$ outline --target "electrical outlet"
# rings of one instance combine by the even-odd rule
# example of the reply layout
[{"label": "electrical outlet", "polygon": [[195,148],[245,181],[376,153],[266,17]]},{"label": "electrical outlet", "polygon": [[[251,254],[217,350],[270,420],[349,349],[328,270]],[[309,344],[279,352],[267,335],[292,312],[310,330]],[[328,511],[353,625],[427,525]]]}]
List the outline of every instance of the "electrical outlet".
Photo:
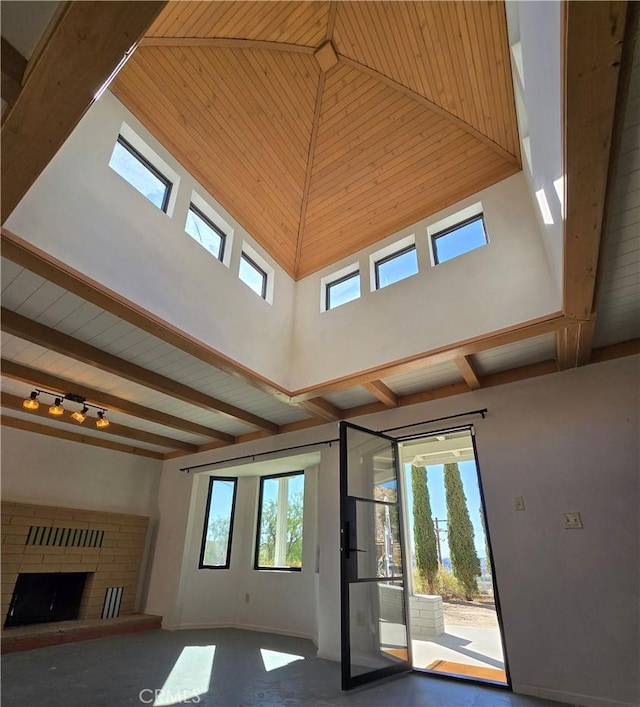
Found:
[{"label": "electrical outlet", "polygon": [[571,513],[564,513],[564,529],[582,529],[583,527],[581,516],[580,512],[575,512]]},{"label": "electrical outlet", "polygon": [[525,510],[525,506],[524,497],[522,496],[516,496],[514,499],[514,510],[517,511],[523,511]]},{"label": "electrical outlet", "polygon": [[365,624],[365,613],[363,610],[359,610],[356,614],[356,624],[359,626],[364,626]]},{"label": "electrical outlet", "polygon": [[250,601],[250,595],[249,593],[245,593],[245,599],[244,597],[245,603],[249,603]]}]

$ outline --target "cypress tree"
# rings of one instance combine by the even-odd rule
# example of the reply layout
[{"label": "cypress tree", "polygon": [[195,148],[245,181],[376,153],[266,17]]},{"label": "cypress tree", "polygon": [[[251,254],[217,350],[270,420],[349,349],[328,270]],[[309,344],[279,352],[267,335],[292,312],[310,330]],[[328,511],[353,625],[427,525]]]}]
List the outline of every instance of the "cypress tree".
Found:
[{"label": "cypress tree", "polygon": [[457,463],[444,464],[444,476],[448,522],[448,539],[454,576],[459,579],[465,590],[466,599],[470,600],[478,594],[477,578],[481,573],[480,563],[474,546],[474,533],[467,506],[459,469]]},{"label": "cypress tree", "polygon": [[436,541],[428,488],[427,483],[427,468],[411,465],[411,478],[413,497],[413,520],[416,560],[419,574],[430,595],[435,592],[435,580],[438,570],[438,563]]},{"label": "cypress tree", "polygon": [[482,526],[484,533],[486,562],[487,574],[492,575],[491,560],[489,550],[488,539],[486,530],[485,519],[482,507],[480,507],[479,512]]}]

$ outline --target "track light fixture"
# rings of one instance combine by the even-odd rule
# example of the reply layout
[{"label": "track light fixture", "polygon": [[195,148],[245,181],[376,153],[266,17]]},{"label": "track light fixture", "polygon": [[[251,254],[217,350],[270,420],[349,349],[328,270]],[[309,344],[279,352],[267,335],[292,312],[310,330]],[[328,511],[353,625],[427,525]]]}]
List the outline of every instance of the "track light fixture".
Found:
[{"label": "track light fixture", "polygon": [[50,396],[53,400],[53,402],[48,409],[50,415],[58,417],[64,415],[65,411],[63,404],[66,401],[82,405],[82,409],[71,412],[70,417],[79,424],[84,423],[91,407],[97,411],[96,427],[103,429],[109,426],[110,422],[105,416],[107,412],[106,408],[99,407],[86,402],[84,397],[74,393],[57,393],[39,389],[36,389],[31,392],[29,397],[24,399],[22,405],[27,410],[34,411],[38,409],[40,404],[38,399],[41,394]]},{"label": "track light fixture", "polygon": [[62,398],[56,396],[54,404],[50,406],[48,411],[50,415],[56,416],[60,416],[64,414],[64,409],[62,405]]},{"label": "track light fixture", "polygon": [[39,408],[39,403],[37,399],[40,391],[35,390],[31,392],[31,393],[29,398],[25,398],[22,404],[25,409],[31,410],[35,410]]},{"label": "track light fixture", "polygon": [[88,407],[85,403],[81,411],[76,411],[71,414],[71,418],[77,422],[77,423],[81,424],[85,421],[86,417],[86,413],[88,412]]}]

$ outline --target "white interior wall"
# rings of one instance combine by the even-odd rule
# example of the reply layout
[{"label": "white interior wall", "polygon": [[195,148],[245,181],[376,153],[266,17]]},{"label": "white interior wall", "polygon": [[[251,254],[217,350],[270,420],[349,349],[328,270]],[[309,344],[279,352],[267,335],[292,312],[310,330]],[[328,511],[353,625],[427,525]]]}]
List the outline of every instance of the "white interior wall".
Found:
[{"label": "white interior wall", "polygon": [[[265,253],[245,230],[218,204],[197,183],[108,90],[87,113],[7,221],[6,227],[17,235],[208,345],[276,382],[287,382],[295,282],[282,269],[265,255],[274,268],[275,285],[272,305],[263,300],[237,277],[243,239],[260,253]],[[175,206],[172,217],[162,212],[109,167],[109,161],[123,120],[177,173],[180,179]],[[199,193],[234,228],[232,257],[229,268],[222,264],[183,231],[192,191]]]},{"label": "white interior wall", "polygon": [[[550,273],[525,177],[519,173],[381,241],[355,255],[298,282],[293,332],[292,375],[293,388],[297,389],[478,336],[558,311],[561,307],[560,291]],[[477,202],[482,203],[489,244],[436,266],[432,266],[426,227]],[[419,266],[419,274],[372,293],[369,284],[369,254],[411,234],[415,234]],[[361,297],[329,311],[320,312],[321,279],[358,260],[360,266]]]},{"label": "white interior wall", "polygon": [[141,567],[141,576],[136,601],[137,610],[146,603],[149,578],[149,562],[152,555],[158,522],[157,498],[162,465],[156,460],[64,440],[3,426],[1,436],[2,499],[44,505],[147,516],[150,520]]},{"label": "white interior wall", "polygon": [[531,141],[532,173],[528,174],[532,196],[539,190],[543,188],[553,220],[553,224],[544,224],[536,202],[536,214],[546,252],[557,287],[561,291],[563,284],[563,240],[564,220],[560,201],[553,182],[564,174],[562,95],[562,4],[558,2],[528,2],[510,1],[507,12],[510,41],[515,35],[521,44],[524,81],[522,96],[526,113],[527,133]]},{"label": "white interior wall", "polygon": [[[343,267],[340,263],[295,283],[275,262],[273,304],[264,301],[237,278],[242,241],[263,252],[226,210],[222,209],[175,160],[108,91],[89,111],[7,221],[7,227],[21,237],[192,336],[287,389],[296,389],[447,345],[557,311],[560,307],[560,293],[551,276],[525,178],[520,173],[356,254],[347,262],[360,261],[362,298],[330,311],[321,313],[321,278]],[[175,205],[171,216],[159,210],[108,166],[110,156],[123,120],[180,176]],[[432,268],[426,226],[482,200],[489,245]],[[183,231],[193,189],[206,199],[234,229],[230,267],[221,264]],[[369,253],[415,232],[420,268],[420,274],[376,292],[369,291]],[[331,343],[338,338],[344,343],[339,353]]]},{"label": "white interior wall", "polygon": [[[638,609],[639,505],[638,390],[640,358],[636,357],[613,361],[364,417],[356,422],[377,430],[487,406],[487,419],[475,419],[476,438],[503,616],[506,642],[514,688],[520,692],[587,705],[638,705]],[[165,462],[160,495],[161,525],[150,591],[156,600],[148,609],[166,616],[187,611],[190,623],[224,620],[223,606],[236,607],[236,598],[246,590],[239,584],[219,579],[209,615],[186,606],[186,598],[195,601],[191,588],[179,596],[170,580],[183,564],[182,551],[190,575],[186,584],[212,582],[206,577],[198,579],[193,564],[200,541],[200,532],[186,533],[191,477],[177,471],[182,466],[225,459],[223,449]],[[337,445],[323,448],[319,470],[317,496],[319,563],[317,606],[317,639],[319,656],[337,659],[340,653],[338,460]],[[287,574],[278,585],[260,584],[263,615],[256,614],[246,619],[285,631],[288,624],[280,622],[297,578]],[[237,446],[233,457],[337,437],[336,425],[330,425]],[[562,513],[576,511],[582,512],[584,530],[564,531]],[[242,540],[234,547],[234,562],[252,562],[249,545]],[[255,532],[255,514],[240,513],[237,523],[243,518],[245,539]],[[527,510],[515,513],[512,500],[523,494]],[[201,530],[203,507],[190,519]],[[312,588],[305,601],[312,605]]]},{"label": "white interior wall", "polygon": [[[170,623],[163,621],[163,626],[170,629],[227,626],[299,636],[317,641],[315,587],[317,581],[316,570],[316,468],[305,468],[303,566],[301,572],[273,571],[257,571],[253,569],[259,488],[259,476],[241,476],[238,481],[234,529],[229,569],[198,569],[209,478],[208,473],[189,477],[193,480],[191,512],[187,528],[180,580],[180,603]],[[216,469],[215,475],[225,475],[225,469]]]},{"label": "white interior wall", "polygon": [[2,495],[4,500],[109,512],[155,516],[157,511],[157,494],[162,464],[156,460],[50,437],[3,426],[1,435]]}]

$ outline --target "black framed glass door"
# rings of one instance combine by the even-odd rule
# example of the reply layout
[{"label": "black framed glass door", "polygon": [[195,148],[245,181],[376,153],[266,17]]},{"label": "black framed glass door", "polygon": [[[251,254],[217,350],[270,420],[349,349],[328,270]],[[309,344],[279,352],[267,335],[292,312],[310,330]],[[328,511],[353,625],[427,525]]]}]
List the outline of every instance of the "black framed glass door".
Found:
[{"label": "black framed glass door", "polygon": [[340,428],[341,573],[342,688],[346,690],[393,674],[411,671],[411,648],[407,632],[406,561],[404,550],[401,493],[398,469],[398,451],[396,441],[382,434],[341,421]]}]

